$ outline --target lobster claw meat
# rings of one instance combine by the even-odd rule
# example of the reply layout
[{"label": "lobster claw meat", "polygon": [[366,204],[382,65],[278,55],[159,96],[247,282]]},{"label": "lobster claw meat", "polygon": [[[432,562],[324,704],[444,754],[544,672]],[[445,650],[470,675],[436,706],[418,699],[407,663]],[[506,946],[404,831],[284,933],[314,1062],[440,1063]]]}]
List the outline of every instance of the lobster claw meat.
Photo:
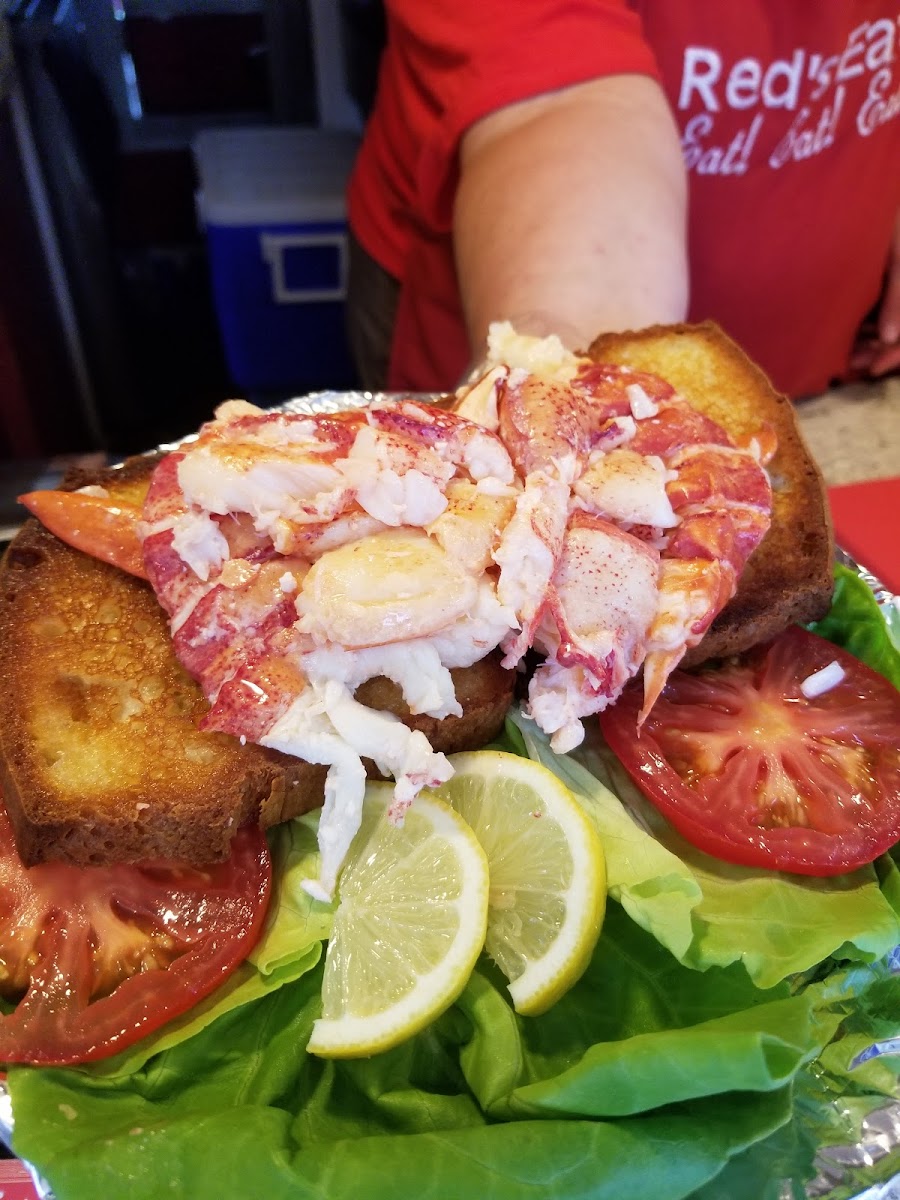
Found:
[{"label": "lobster claw meat", "polygon": [[138,527],[142,510],[136,506],[119,503],[111,504],[108,498],[80,491],[38,490],[18,496],[18,500],[52,533],[70,546],[142,579],[148,579]]}]

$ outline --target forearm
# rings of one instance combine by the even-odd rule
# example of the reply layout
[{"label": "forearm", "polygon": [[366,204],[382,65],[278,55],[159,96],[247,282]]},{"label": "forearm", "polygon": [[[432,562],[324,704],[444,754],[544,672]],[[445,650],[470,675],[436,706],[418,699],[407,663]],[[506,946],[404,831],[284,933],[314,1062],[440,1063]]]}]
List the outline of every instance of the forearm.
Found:
[{"label": "forearm", "polygon": [[662,92],[651,79],[640,76],[616,76],[584,84],[496,112],[468,130],[461,148],[461,176],[453,222],[457,265],[468,331],[476,357],[491,320],[511,319],[526,333],[557,332],[572,348],[584,347],[600,332],[684,319],[687,305],[686,183],[677,130]]}]

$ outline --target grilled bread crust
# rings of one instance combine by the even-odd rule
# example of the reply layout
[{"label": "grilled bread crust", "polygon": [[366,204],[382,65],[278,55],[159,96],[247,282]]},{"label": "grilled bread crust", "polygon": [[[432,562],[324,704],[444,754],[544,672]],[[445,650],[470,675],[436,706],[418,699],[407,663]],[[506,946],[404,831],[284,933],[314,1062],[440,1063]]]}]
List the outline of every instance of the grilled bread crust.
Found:
[{"label": "grilled bread crust", "polygon": [[707,322],[696,325],[657,326],[638,331],[599,336],[587,352],[594,361],[615,363],[660,376],[696,408],[723,426],[737,442],[748,440],[767,422],[775,429],[779,447],[768,468],[773,490],[772,524],[766,536],[750,558],[740,578],[737,592],[699,644],[682,659],[685,666],[735,654],[777,635],[790,624],[818,619],[828,610],[833,590],[833,534],[823,479],[803,439],[791,400],[775,391],[767,377],[715,323]]},{"label": "grilled bread crust", "polygon": [[[182,670],[174,655],[165,616],[148,584],[69,547],[31,518],[12,542],[0,567],[0,781],[21,857],[26,866],[53,859],[85,865],[164,859],[200,864],[227,858],[233,833],[245,822],[257,821],[265,828],[321,805],[326,768],[219,733],[201,732],[196,726],[209,707],[197,684]],[[409,715],[397,688],[385,680],[372,680],[356,693],[361,702],[388,709],[427,733],[436,749],[448,752],[482,745],[499,731],[512,698],[514,676],[493,657],[455,675],[464,715],[441,722]],[[119,468],[70,477],[67,488],[100,483],[119,501],[140,504],[157,458],[142,455]]]}]

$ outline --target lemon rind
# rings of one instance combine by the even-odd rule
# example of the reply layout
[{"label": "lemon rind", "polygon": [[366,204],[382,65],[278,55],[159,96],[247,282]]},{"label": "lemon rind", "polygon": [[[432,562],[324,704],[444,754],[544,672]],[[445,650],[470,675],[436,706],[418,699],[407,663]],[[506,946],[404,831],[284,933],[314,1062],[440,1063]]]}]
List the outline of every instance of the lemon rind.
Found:
[{"label": "lemon rind", "polygon": [[[533,787],[535,774],[542,775],[546,785],[541,794],[549,816],[560,824],[572,855],[573,883],[566,891],[557,893],[565,900],[567,914],[579,912],[575,918],[567,919],[546,954],[532,960],[521,974],[507,986],[516,1011],[525,1015],[538,1015],[548,1009],[576,982],[588,965],[601,930],[606,907],[606,874],[603,847],[597,832],[571,792],[556,775],[542,764],[498,750],[493,773],[506,779],[518,779]],[[451,756],[456,774],[465,775],[468,759],[482,774],[483,760],[479,761],[477,751]],[[576,906],[570,901],[587,890],[587,902]]]},{"label": "lemon rind", "polygon": [[415,802],[419,813],[429,819],[433,833],[463,848],[457,852],[463,875],[460,897],[451,906],[459,912],[461,930],[468,925],[467,936],[457,936],[449,954],[431,971],[421,977],[412,992],[377,1015],[320,1018],[315,1021],[307,1047],[308,1051],[321,1057],[361,1057],[389,1049],[417,1033],[449,1007],[465,988],[484,945],[487,927],[489,875],[487,858],[470,827],[451,807],[437,798],[421,796]]}]

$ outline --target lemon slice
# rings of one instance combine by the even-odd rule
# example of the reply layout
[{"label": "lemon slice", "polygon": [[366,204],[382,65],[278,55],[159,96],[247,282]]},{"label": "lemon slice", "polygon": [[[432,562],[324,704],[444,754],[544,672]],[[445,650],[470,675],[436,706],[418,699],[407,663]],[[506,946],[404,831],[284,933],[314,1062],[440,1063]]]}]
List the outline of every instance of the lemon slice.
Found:
[{"label": "lemon slice", "polygon": [[354,840],[340,879],[338,905],[327,950],[322,990],[323,1014],[314,1024],[307,1050],[322,1057],[361,1057],[385,1050],[408,1038],[435,1019],[462,992],[485,942],[489,881],[487,859],[472,831],[450,807],[427,795],[420,795],[405,815],[402,827],[393,826],[386,814],[392,800],[392,785],[373,783],[367,786],[361,827]]},{"label": "lemon slice", "polygon": [[548,768],[527,759],[503,752],[481,751],[450,756],[455,775],[436,792],[466,820],[486,852],[490,871],[490,905],[485,949],[510,981],[509,990],[516,1010],[529,1016],[544,1012],[574,984],[586,968],[599,935],[605,911],[606,893],[605,859],[599,836],[573,795]]}]

